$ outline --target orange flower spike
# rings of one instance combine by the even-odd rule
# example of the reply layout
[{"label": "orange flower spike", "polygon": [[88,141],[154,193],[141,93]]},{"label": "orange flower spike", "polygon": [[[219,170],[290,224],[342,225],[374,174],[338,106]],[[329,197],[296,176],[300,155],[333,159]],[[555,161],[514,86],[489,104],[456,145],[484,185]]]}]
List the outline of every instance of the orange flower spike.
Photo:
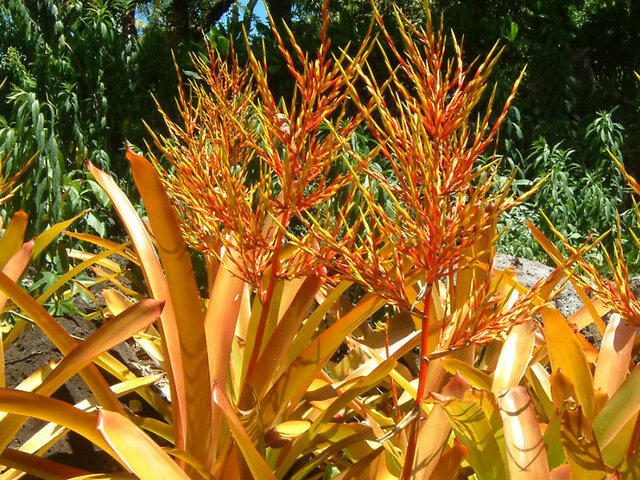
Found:
[{"label": "orange flower spike", "polygon": [[[614,249],[615,263],[606,249],[601,248],[613,277],[612,279],[605,278],[593,265],[585,260],[583,253],[577,256],[577,262],[583,274],[575,276],[576,281],[585,291],[589,292],[601,301],[613,311],[619,314],[627,322],[640,327],[640,300],[636,298],[630,288],[629,273],[625,261],[622,245],[620,220],[617,216],[617,235]],[[545,219],[554,233],[572,255],[576,255],[576,251],[562,234],[556,230],[545,215]],[[598,245],[607,232],[595,241],[592,247]]]},{"label": "orange flower spike", "polygon": [[[290,216],[309,210],[327,198],[349,180],[344,176],[340,176],[327,185],[324,181],[318,181],[313,190],[308,188],[313,182],[324,177],[330,167],[337,158],[338,144],[329,136],[318,136],[319,128],[327,122],[334,124],[341,135],[350,135],[360,122],[355,118],[340,126],[340,122],[345,116],[346,82],[341,72],[347,71],[352,78],[355,74],[354,64],[361,65],[368,54],[366,41],[353,58],[343,53],[333,61],[329,56],[330,41],[327,37],[328,23],[327,8],[328,2],[324,2],[323,23],[320,34],[321,44],[315,60],[311,61],[298,45],[292,32],[284,25],[293,57],[274,24],[274,37],[285,62],[296,83],[292,100],[288,109],[282,112],[276,106],[266,80],[266,69],[250,54],[250,62],[254,75],[258,80],[258,88],[265,111],[261,118],[264,136],[261,140],[264,145],[261,154],[264,162],[271,163],[278,178],[282,191],[281,207],[290,210]],[[284,117],[288,131],[286,135],[280,135],[274,129],[277,118]],[[340,62],[351,63],[343,68]]]},{"label": "orange flower spike", "polygon": [[[184,124],[180,127],[164,115],[170,133],[175,143],[161,137],[153,136],[156,143],[175,168],[173,175],[162,171],[167,190],[174,200],[184,220],[183,227],[192,246],[211,255],[219,255],[219,247],[224,247],[244,279],[255,285],[260,277],[257,270],[263,266],[270,253],[268,241],[262,237],[262,227],[269,214],[265,196],[255,196],[255,186],[249,184],[249,166],[255,157],[250,131],[251,100],[253,89],[249,70],[240,68],[232,54],[225,60],[209,47],[209,63],[194,57],[194,64],[208,89],[192,82],[191,89],[197,101],[196,105],[186,96],[182,84],[179,90],[179,110]],[[156,159],[156,167],[161,170]]]}]

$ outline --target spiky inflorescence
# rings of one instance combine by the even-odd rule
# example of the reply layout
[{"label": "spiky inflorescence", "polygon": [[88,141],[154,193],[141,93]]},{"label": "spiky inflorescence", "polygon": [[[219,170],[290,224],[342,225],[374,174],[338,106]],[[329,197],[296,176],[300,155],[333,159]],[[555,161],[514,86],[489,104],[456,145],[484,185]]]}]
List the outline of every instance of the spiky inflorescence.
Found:
[{"label": "spiky inflorescence", "polygon": [[[343,138],[344,147],[367,176],[366,184],[352,171],[353,187],[347,199],[362,198],[362,205],[352,201],[336,216],[325,215],[325,222],[307,217],[310,228],[319,240],[321,258],[325,259],[328,267],[380,294],[393,304],[405,308],[414,307],[405,294],[408,284],[419,279],[430,285],[472,261],[464,255],[480,235],[491,229],[500,213],[514,205],[506,199],[507,188],[495,188],[495,162],[482,169],[477,168],[477,159],[493,142],[514,96],[519,79],[495,122],[489,122],[495,89],[490,98],[486,112],[473,129],[470,117],[488,84],[488,77],[498,56],[492,53],[474,70],[463,65],[461,49],[454,38],[456,59],[445,61],[445,42],[441,33],[435,33],[428,11],[426,29],[415,27],[396,11],[402,45],[396,46],[378,14],[377,19],[391,56],[380,46],[388,68],[389,80],[380,86],[370,72],[358,66],[358,80],[365,84],[370,100],[365,103],[349,78],[350,94],[378,146],[366,158],[351,150]],[[387,177],[371,166],[372,158],[382,155],[390,165],[392,175]],[[377,202],[371,188],[371,180],[376,182],[389,200],[386,206]],[[395,69],[389,58],[399,65]]]},{"label": "spiky inflorescence", "polygon": [[[603,248],[604,255],[607,261],[611,274],[611,278],[604,277],[594,266],[582,258],[578,261],[584,275],[577,276],[578,281],[583,288],[601,301],[613,311],[619,314],[624,321],[640,327],[640,301],[631,290],[629,272],[625,260],[622,241],[622,230],[619,216],[617,216],[617,233],[615,243],[613,260],[607,250]],[[629,174],[618,160],[612,156],[612,160],[616,163],[631,189],[636,195],[640,196],[640,184]],[[632,198],[636,220],[636,228],[640,231],[640,213],[635,198]],[[640,250],[640,240],[631,227],[628,231],[636,247]],[[566,239],[556,232],[568,249],[570,249],[569,243]]]},{"label": "spiky inflorescence", "polygon": [[[171,137],[155,139],[174,169],[163,172],[167,189],[181,213],[191,245],[213,256],[225,251],[241,276],[265,294],[262,275],[269,266],[272,276],[291,277],[313,273],[356,281],[398,307],[422,313],[424,295],[410,301],[406,292],[417,280],[428,286],[472,264],[485,252],[473,248],[480,236],[491,236],[486,248],[492,250],[497,216],[520,200],[507,199],[508,185],[497,189],[494,178],[497,161],[478,169],[477,159],[494,141],[515,93],[519,79],[494,123],[489,121],[495,88],[484,115],[473,125],[471,116],[488,85],[488,79],[498,55],[492,52],[476,68],[463,66],[461,48],[454,38],[455,59],[445,60],[445,38],[434,30],[429,15],[426,29],[417,28],[397,11],[402,46],[395,45],[380,16],[376,17],[388,50],[381,49],[388,68],[389,80],[380,86],[365,63],[372,44],[365,41],[352,58],[345,51],[335,58],[329,54],[328,19],[325,2],[320,47],[313,60],[303,52],[286,26],[287,43],[274,28],[276,43],[296,84],[289,103],[277,102],[268,86],[268,66],[250,52],[248,65],[241,69],[232,53],[225,59],[210,48],[208,61],[193,59],[202,82],[191,82],[189,96],[180,84],[179,108],[183,125],[175,124],[165,116]],[[490,315],[497,301],[488,285],[479,285],[470,300],[471,311],[485,313],[456,321],[457,328],[449,338],[457,344],[468,340],[483,343],[519,319],[523,314]],[[378,145],[363,157],[351,148],[351,136],[364,123]],[[390,164],[392,176],[385,176],[372,166],[372,160],[381,156]],[[370,186],[375,183],[384,193],[388,205],[380,205]],[[282,248],[288,240],[300,247],[292,256]],[[291,232],[292,220],[301,219],[304,231]],[[349,102],[353,102],[355,115],[347,116]]]},{"label": "spiky inflorescence", "polygon": [[295,82],[295,88],[288,106],[279,106],[269,87],[266,59],[260,62],[249,49],[249,63],[242,69],[232,52],[226,59],[210,48],[208,62],[194,58],[196,69],[205,85],[191,81],[189,97],[180,83],[179,109],[184,125],[177,125],[165,115],[171,138],[155,137],[156,143],[173,166],[173,171],[162,171],[167,190],[182,214],[184,228],[193,247],[217,257],[223,249],[244,279],[261,290],[261,276],[268,265],[276,264],[272,275],[293,277],[310,273],[313,268],[313,259],[304,253],[290,257],[279,253],[285,241],[284,234],[295,217],[314,208],[331,197],[349,181],[347,174],[329,175],[334,163],[341,158],[342,145],[335,137],[322,132],[327,123],[342,136],[348,137],[357,127],[361,116],[346,118],[347,83],[357,72],[369,52],[368,42],[364,42],[352,59],[344,52],[336,59],[329,54],[327,3],[324,4],[320,47],[314,60],[310,60],[298,45],[292,33],[285,27],[293,57],[274,25],[273,32],[280,52]]},{"label": "spiky inflorescence", "polygon": [[260,189],[268,191],[268,176],[261,174],[263,169],[249,140],[249,132],[255,128],[252,100],[255,92],[249,69],[240,67],[232,54],[226,59],[209,47],[208,61],[193,57],[194,65],[204,84],[191,81],[189,96],[181,82],[179,86],[178,108],[182,119],[182,125],[176,124],[163,112],[170,136],[166,138],[152,134],[156,143],[173,168],[169,171],[163,170],[157,158],[151,158],[160,170],[167,190],[181,214],[186,235],[191,245],[197,249],[210,254],[219,255],[224,245],[232,261],[249,281],[255,281],[258,272],[266,267],[267,261],[264,254],[269,245],[263,233],[263,226],[268,218],[268,198],[260,194]]}]

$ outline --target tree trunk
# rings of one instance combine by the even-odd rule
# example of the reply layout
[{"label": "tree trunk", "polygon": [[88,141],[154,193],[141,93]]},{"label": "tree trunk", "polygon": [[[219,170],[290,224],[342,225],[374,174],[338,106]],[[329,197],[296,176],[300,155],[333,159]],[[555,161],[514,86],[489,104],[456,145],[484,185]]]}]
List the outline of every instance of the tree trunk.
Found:
[{"label": "tree trunk", "polygon": [[203,22],[202,27],[205,33],[229,10],[231,6],[237,3],[237,0],[220,0],[207,12],[204,18]]},{"label": "tree trunk", "polygon": [[275,23],[276,27],[280,27],[283,21],[289,24],[291,20],[292,12],[292,0],[268,0],[267,3],[271,14]]},{"label": "tree trunk", "polygon": [[171,17],[170,19],[173,31],[178,41],[187,40],[190,34],[190,0],[173,0],[171,8]]}]

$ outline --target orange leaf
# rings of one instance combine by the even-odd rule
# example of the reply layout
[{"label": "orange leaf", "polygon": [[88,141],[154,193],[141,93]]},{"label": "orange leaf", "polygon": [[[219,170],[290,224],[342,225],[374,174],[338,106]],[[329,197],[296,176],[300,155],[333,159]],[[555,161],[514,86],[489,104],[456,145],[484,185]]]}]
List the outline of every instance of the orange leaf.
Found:
[{"label": "orange leaf", "polygon": [[[225,387],[229,373],[229,366],[231,355],[231,350],[244,288],[244,281],[232,274],[227,265],[222,265],[218,268],[210,294],[209,303],[204,322],[208,351],[209,376],[212,384],[215,378],[221,378],[221,385]],[[216,450],[221,420],[221,414],[218,408],[212,408],[211,425],[213,443],[212,448]]]},{"label": "orange leaf", "polygon": [[28,215],[23,211],[21,210],[14,214],[4,233],[0,239],[0,268],[3,268],[7,262],[20,248],[24,241],[24,236],[28,221]]},{"label": "orange leaf", "polygon": [[599,354],[594,375],[594,389],[600,389],[610,397],[611,399],[627,377],[629,368],[636,330],[635,326],[622,321],[619,314],[612,314],[608,324],[606,328]]},{"label": "orange leaf", "polygon": [[531,360],[535,339],[535,331],[533,319],[512,327],[502,348],[495,372],[491,389],[492,393],[498,395],[502,390],[517,386],[522,378]]},{"label": "orange leaf", "polygon": [[[33,240],[23,244],[21,248],[8,260],[2,269],[2,272],[9,278],[15,282],[19,280],[31,259],[34,243]],[[2,340],[0,337],[0,387],[5,387],[5,375],[4,348]],[[0,313],[4,310],[8,297],[4,292],[0,291]]]},{"label": "orange leaf", "polygon": [[[99,433],[96,427],[96,415],[84,412],[65,402],[33,393],[10,389],[0,388],[0,411],[6,412],[20,416],[36,418],[61,425],[80,434],[97,446],[116,458],[114,453]],[[4,427],[6,419],[1,423]]]},{"label": "orange leaf", "polygon": [[[61,479],[74,478],[90,474],[88,472],[61,464],[36,455],[23,452],[18,450],[7,448],[0,455],[0,464],[19,471],[27,473],[34,477],[46,479]],[[15,472],[14,476],[7,478],[18,478],[19,472]],[[4,472],[5,477],[8,472]]]},{"label": "orange leaf", "polygon": [[[32,298],[21,288],[3,273],[0,271],[0,291],[4,292],[43,332],[62,353],[66,355],[77,346],[78,342],[70,336],[58,322],[50,315]],[[115,411],[123,411],[119,402],[109,388],[107,383],[95,366],[89,365],[80,372],[81,375],[102,406]]]},{"label": "orange leaf", "polygon": [[53,393],[81,369],[92,362],[97,356],[129,338],[155,321],[158,317],[162,309],[162,303],[151,300],[143,300],[112,319],[103,325],[68,353],[52,372],[44,380],[37,392],[48,396]]},{"label": "orange leaf", "polygon": [[209,466],[212,454],[211,447],[211,408],[210,395],[211,391],[207,347],[203,314],[197,285],[178,219],[161,182],[151,164],[128,149],[126,157],[130,160],[134,180],[144,203],[162,262],[175,314],[176,325],[182,360],[182,369],[180,373],[184,376],[185,400],[187,404],[185,450],[205,466]]},{"label": "orange leaf", "polygon": [[181,349],[176,317],[168,285],[161,265],[146,228],[129,200],[110,175],[89,163],[87,167],[97,182],[109,197],[114,207],[125,227],[141,262],[143,272],[152,297],[159,301],[165,301],[165,305],[161,316],[162,336],[168,359],[167,366],[167,372],[171,389],[173,424],[176,431],[176,448],[184,448],[187,411],[185,393],[185,381],[183,373]]},{"label": "orange leaf", "polygon": [[280,409],[295,397],[301,398],[306,390],[318,373],[325,365],[335,351],[349,334],[358,326],[384,305],[384,301],[375,295],[369,294],[364,297],[349,313],[345,315],[314,339],[310,343],[294,361],[287,371],[280,377],[265,397],[262,407],[264,425],[269,427],[279,413]]},{"label": "orange leaf", "polygon": [[511,480],[525,479],[540,480],[549,478],[549,468],[545,448],[536,415],[531,400],[522,386],[516,386],[501,394],[498,399],[500,407],[500,413],[503,420],[509,470]]},{"label": "orange leaf", "polygon": [[[455,440],[453,446],[444,453],[440,459],[433,474],[429,478],[429,480],[456,480],[463,460],[467,457],[468,450],[464,445],[457,440]],[[416,477],[417,480],[422,477]]]},{"label": "orange leaf", "polygon": [[224,414],[234,439],[243,455],[246,462],[255,479],[266,480],[271,479],[275,480],[275,476],[263,457],[257,451],[249,436],[229,402],[217,383],[215,383],[213,389],[213,400],[220,408]]},{"label": "orange leaf", "polygon": [[171,480],[189,480],[187,474],[149,437],[126,417],[118,413],[99,410],[97,429],[107,443],[113,450],[117,458],[141,480],[150,480],[164,479]]},{"label": "orange leaf", "polygon": [[595,402],[593,392],[593,381],[590,370],[581,345],[575,334],[562,314],[553,308],[545,308],[541,313],[544,325],[544,331],[552,369],[556,371],[562,369],[563,373],[568,377],[575,388],[578,402],[582,406],[586,419],[593,419],[595,413]]}]

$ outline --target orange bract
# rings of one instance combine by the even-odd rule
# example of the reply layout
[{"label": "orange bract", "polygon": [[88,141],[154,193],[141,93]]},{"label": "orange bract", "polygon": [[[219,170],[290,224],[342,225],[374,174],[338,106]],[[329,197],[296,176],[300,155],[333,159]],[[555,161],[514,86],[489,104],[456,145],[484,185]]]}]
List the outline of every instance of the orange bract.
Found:
[{"label": "orange bract", "polygon": [[[485,114],[474,129],[470,129],[471,115],[488,84],[488,78],[497,57],[491,54],[474,71],[463,65],[461,50],[454,38],[456,60],[445,61],[444,36],[435,33],[429,15],[426,29],[415,27],[398,11],[397,16],[402,42],[402,46],[396,46],[378,14],[377,19],[391,55],[398,68],[393,67],[384,46],[379,46],[388,68],[389,81],[380,86],[371,74],[358,65],[358,80],[366,85],[367,102],[356,89],[354,79],[348,78],[351,97],[378,146],[365,158],[349,148],[347,141],[335,131],[357,167],[364,170],[365,179],[352,167],[353,186],[341,211],[335,217],[327,214],[323,222],[309,216],[306,221],[320,241],[320,255],[331,269],[379,294],[398,307],[415,309],[418,305],[409,301],[406,292],[410,278],[419,279],[429,285],[474,261],[465,254],[476,242],[478,238],[489,233],[500,213],[512,207],[514,202],[506,201],[506,188],[498,188],[494,180],[496,161],[483,169],[477,167],[477,159],[493,141],[513,99],[519,79],[496,121],[491,125],[489,120],[493,98],[492,94]],[[391,173],[383,175],[372,163],[381,156],[389,164]],[[388,200],[386,205],[380,205],[371,186],[375,182]]]},{"label": "orange bract", "polygon": [[269,88],[266,61],[259,62],[250,50],[248,66],[241,68],[232,52],[225,59],[209,47],[208,63],[194,57],[194,64],[205,85],[191,82],[192,96],[186,97],[184,86],[180,85],[179,109],[184,125],[179,127],[165,115],[171,138],[154,137],[156,144],[174,167],[170,172],[161,170],[167,190],[183,216],[183,226],[193,247],[218,257],[222,247],[236,267],[238,274],[251,284],[262,290],[261,275],[273,263],[273,276],[297,277],[309,272],[311,259],[305,255],[289,258],[280,255],[284,234],[293,219],[331,197],[350,180],[348,175],[328,176],[333,164],[341,158],[342,145],[334,136],[321,133],[328,122],[346,138],[358,127],[359,117],[346,119],[347,82],[356,75],[356,68],[365,61],[370,48],[366,40],[352,59],[344,53],[337,59],[329,54],[330,41],[327,36],[328,18],[325,12],[321,33],[321,44],[315,60],[311,61],[298,45],[292,33],[286,29],[294,56],[290,54],[278,32],[273,30],[281,54],[296,83],[289,106],[279,107]]},{"label": "orange bract", "polygon": [[[631,289],[629,272],[626,264],[622,240],[622,228],[619,215],[616,215],[616,236],[613,251],[613,257],[604,247],[602,250],[611,274],[611,278],[604,277],[596,267],[585,260],[582,256],[578,256],[578,263],[583,274],[576,276],[576,280],[583,289],[591,294],[614,312],[620,315],[623,320],[633,325],[640,326],[640,301]],[[625,169],[620,161],[611,155],[612,159],[616,164],[634,194],[640,195],[640,185]],[[574,253],[575,249],[570,245],[568,240],[556,229],[552,228],[555,234],[561,241],[570,253]],[[640,228],[640,213],[635,198],[632,197],[636,222],[636,228]],[[640,250],[640,239],[631,227],[628,231],[636,247]]]}]

